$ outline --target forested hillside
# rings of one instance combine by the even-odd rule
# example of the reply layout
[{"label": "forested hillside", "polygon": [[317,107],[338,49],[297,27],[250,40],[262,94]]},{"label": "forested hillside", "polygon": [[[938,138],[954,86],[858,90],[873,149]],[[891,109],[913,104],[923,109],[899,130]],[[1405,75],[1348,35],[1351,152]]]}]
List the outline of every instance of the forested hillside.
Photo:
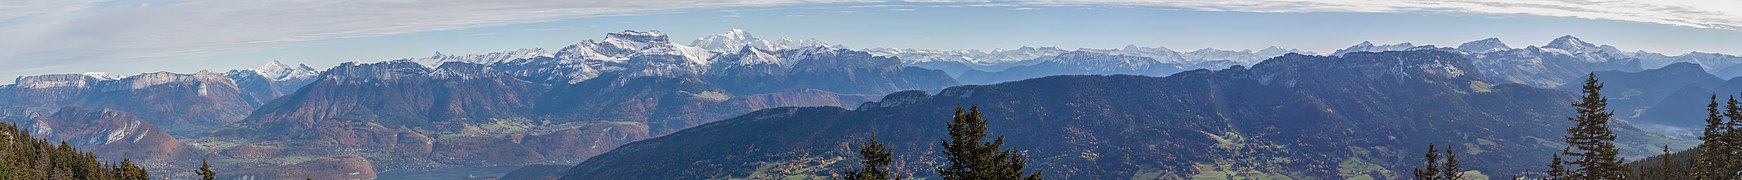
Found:
[{"label": "forested hillside", "polygon": [[0,147],[0,179],[72,179],[97,180],[150,179],[145,170],[132,164],[130,160],[126,160],[116,163],[99,161],[97,157],[89,152],[84,152],[63,142],[56,143],[32,137],[29,132],[10,123],[0,123]]}]

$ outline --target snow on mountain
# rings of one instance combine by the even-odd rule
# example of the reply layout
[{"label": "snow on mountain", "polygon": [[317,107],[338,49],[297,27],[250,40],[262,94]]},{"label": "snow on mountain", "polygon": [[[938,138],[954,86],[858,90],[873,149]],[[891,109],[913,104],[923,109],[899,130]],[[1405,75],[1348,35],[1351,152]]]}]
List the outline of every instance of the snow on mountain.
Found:
[{"label": "snow on mountain", "polygon": [[480,54],[467,54],[461,55],[443,54],[439,52],[432,56],[428,57],[413,59],[409,60],[432,68],[437,67],[447,62],[461,62],[477,64],[491,64],[518,59],[553,56],[551,52],[541,48],[535,48],[533,49],[521,49],[510,51],[493,52]]},{"label": "snow on mountain", "polygon": [[761,41],[742,29],[733,28],[724,33],[705,36],[692,41],[691,45],[712,51],[719,52],[728,52],[738,50],[745,46],[760,47],[766,47],[766,45],[752,45],[752,43],[761,43],[766,41]]},{"label": "snow on mountain", "polygon": [[1077,50],[1080,51],[1091,52],[1103,54],[1132,56],[1141,57],[1145,57],[1163,62],[1178,62],[1189,61],[1182,57],[1181,53],[1162,47],[1141,47],[1133,45],[1129,45],[1119,49],[1098,49],[1084,48]]},{"label": "snow on mountain", "polygon": [[708,59],[716,54],[705,49],[678,44],[671,43],[668,36],[664,33],[656,30],[643,32],[627,30],[619,33],[608,33],[606,38],[599,42],[589,40],[567,47],[556,53],[557,57],[569,60],[623,61],[635,56],[648,55],[674,55],[683,56],[686,61],[701,64],[708,64]]},{"label": "snow on mountain", "polygon": [[1591,53],[1599,51],[1599,47],[1590,43],[1581,40],[1573,36],[1567,35],[1555,39],[1543,46],[1544,48],[1564,50],[1569,54],[1576,54]]},{"label": "snow on mountain", "polygon": [[289,81],[310,78],[319,75],[319,71],[304,64],[299,64],[296,66],[290,66],[276,60],[272,60],[261,66],[248,69],[248,70],[275,81]]},{"label": "snow on mountain", "polygon": [[83,75],[90,76],[99,80],[111,80],[123,78],[124,76],[115,75],[111,75],[105,72],[86,72],[84,73],[80,73]]},{"label": "snow on mountain", "polygon": [[705,71],[719,53],[702,48],[672,43],[664,32],[656,31],[639,31],[627,30],[622,32],[610,33],[602,40],[585,40],[573,45],[567,46],[548,56],[499,61],[489,65],[496,70],[531,81],[576,83],[597,77],[603,74],[617,73],[626,78],[645,76],[666,76],[686,74],[698,74]]},{"label": "snow on mountain", "polygon": [[1194,63],[1219,60],[1225,60],[1237,62],[1243,65],[1250,65],[1255,64],[1264,60],[1292,53],[1312,55],[1317,53],[1295,49],[1283,49],[1275,46],[1271,46],[1257,51],[1247,50],[1236,51],[1207,48],[1184,53],[1182,55],[1183,60],[1179,63]]},{"label": "snow on mountain", "polygon": [[710,51],[722,53],[727,53],[736,52],[745,46],[758,48],[769,51],[775,51],[808,47],[822,47],[845,48],[838,45],[830,45],[826,43],[812,38],[798,39],[787,37],[774,40],[768,40],[760,39],[741,29],[734,28],[726,32],[702,37],[692,41],[691,46],[698,47]]},{"label": "snow on mountain", "polygon": [[16,83],[10,86],[29,89],[68,88],[82,89],[87,88],[99,88],[103,91],[118,91],[143,89],[165,84],[180,83],[198,85],[205,83],[228,83],[232,80],[223,74],[204,70],[191,74],[180,74],[168,72],[161,72],[146,73],[130,76],[114,76],[99,72],[90,72],[78,74],[51,74],[19,77],[15,79]]},{"label": "snow on mountain", "polygon": [[766,49],[777,50],[795,49],[811,47],[825,47],[837,49],[845,49],[846,47],[839,45],[831,45],[813,38],[795,39],[788,37],[784,37],[782,38],[764,43],[767,47],[761,47]]},{"label": "snow on mountain", "polygon": [[1476,54],[1508,50],[1513,49],[1496,38],[1489,38],[1480,40],[1468,42],[1462,44],[1457,47],[1458,50]]},{"label": "snow on mountain", "polygon": [[[895,56],[910,64],[930,62],[966,62],[980,64],[994,64],[1033,60],[1033,59],[1064,54],[1073,51],[1052,47],[1024,47],[1016,49],[996,49],[991,51],[969,50],[957,50],[953,51],[918,49],[886,48],[866,49],[873,54],[880,56]],[[1284,49],[1272,46],[1258,51],[1248,50],[1242,50],[1236,51],[1207,48],[1189,52],[1179,52],[1163,47],[1145,47],[1129,45],[1125,47],[1114,49],[1105,49],[1083,48],[1075,50],[1102,54],[1144,57],[1167,63],[1180,63],[1184,64],[1223,60],[1231,61],[1249,65],[1270,58],[1289,53],[1315,54],[1311,52],[1294,49]]]},{"label": "snow on mountain", "polygon": [[201,85],[203,91],[203,82],[211,82],[230,81],[230,79],[222,74],[208,71],[200,71],[193,74],[180,74],[168,72],[159,72],[140,74],[112,81],[105,81],[105,83],[114,83],[115,85],[105,86],[105,91],[130,90],[144,89],[154,86],[175,83],[188,83],[196,85]]},{"label": "snow on mountain", "polygon": [[774,54],[768,50],[749,46],[742,46],[741,49],[728,55],[716,56],[720,58],[715,62],[743,65],[767,64],[782,65],[790,65],[791,62]]},{"label": "snow on mountain", "polygon": [[864,50],[876,56],[887,56],[896,57],[909,64],[927,62],[935,62],[939,61],[948,62],[990,63],[1004,63],[1030,60],[1041,57],[1058,55],[1070,51],[1055,47],[1029,47],[1025,46],[1017,49],[995,49],[990,51],[972,50],[941,50],[919,49],[895,48],[873,48]]},{"label": "snow on mountain", "polygon": [[60,87],[80,88],[89,87],[96,84],[99,81],[104,80],[85,74],[45,74],[47,75],[24,76],[15,79],[15,86],[24,88],[33,89],[62,88]]},{"label": "snow on mountain", "polygon": [[1364,41],[1356,45],[1346,48],[1338,50],[1331,55],[1336,56],[1341,56],[1348,53],[1357,52],[1373,52],[1396,51],[1403,51],[1418,48],[1431,48],[1431,46],[1416,46],[1407,42],[1389,45],[1375,45],[1368,41]]},{"label": "snow on mountain", "polygon": [[427,75],[432,69],[407,60],[395,60],[391,61],[372,63],[363,63],[351,62],[343,63],[323,73],[323,78],[337,82],[356,83],[392,80],[404,78],[417,77]]}]

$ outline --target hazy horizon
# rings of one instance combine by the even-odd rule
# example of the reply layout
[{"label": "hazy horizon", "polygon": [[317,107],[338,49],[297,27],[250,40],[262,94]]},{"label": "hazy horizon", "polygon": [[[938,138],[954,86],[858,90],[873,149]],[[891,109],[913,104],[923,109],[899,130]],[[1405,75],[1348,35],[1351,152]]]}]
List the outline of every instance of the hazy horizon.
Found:
[{"label": "hazy horizon", "polygon": [[[658,30],[670,34],[672,41],[686,44],[695,38],[741,28],[763,39],[810,38],[855,49],[886,47],[950,50],[1015,48],[1025,46],[1066,48],[1116,48],[1132,45],[1187,51],[1208,48],[1232,50],[1259,49],[1271,46],[1327,53],[1364,41],[1380,44],[1410,43],[1455,48],[1459,43],[1494,37],[1516,48],[1545,44],[1558,36],[1571,35],[1592,43],[1613,45],[1625,51],[1645,51],[1674,55],[1692,52],[1742,54],[1742,31],[1729,24],[1740,18],[1707,17],[1686,19],[1711,21],[1689,25],[1676,22],[1544,13],[1498,13],[1473,7],[1462,10],[1444,10],[1398,5],[1338,9],[1334,2],[1298,5],[1301,10],[1255,9],[1231,9],[1219,4],[1094,2],[1090,3],[920,3],[898,2],[866,3],[722,3],[669,7],[628,3],[629,11],[562,14],[560,9],[544,13],[501,14],[497,11],[463,9],[424,17],[371,18],[350,24],[344,13],[382,7],[449,7],[433,3],[340,5],[287,3],[281,6],[359,7],[363,9],[307,12],[316,15],[295,15],[278,22],[231,22],[219,19],[172,22],[160,19],[202,13],[181,6],[214,6],[221,3],[162,2],[139,3],[107,2],[73,10],[0,17],[0,32],[28,32],[39,29],[60,31],[0,45],[17,48],[0,51],[0,58],[18,65],[0,69],[0,78],[45,74],[95,72],[123,75],[162,71],[185,73],[249,68],[275,60],[290,64],[307,64],[320,70],[343,62],[370,62],[444,54],[472,54],[528,48],[555,49],[587,39],[602,39],[607,32]],[[284,32],[243,33],[222,30],[266,30],[270,28],[293,28]],[[261,14],[244,14],[235,18],[277,19]],[[268,4],[240,8],[292,9]],[[388,15],[423,15],[420,10]],[[109,17],[119,12],[139,17]],[[334,29],[326,26],[353,27],[359,30]],[[592,2],[601,7],[613,7],[610,3]],[[23,37],[32,33],[5,33]],[[181,35],[211,33],[206,36]]]}]

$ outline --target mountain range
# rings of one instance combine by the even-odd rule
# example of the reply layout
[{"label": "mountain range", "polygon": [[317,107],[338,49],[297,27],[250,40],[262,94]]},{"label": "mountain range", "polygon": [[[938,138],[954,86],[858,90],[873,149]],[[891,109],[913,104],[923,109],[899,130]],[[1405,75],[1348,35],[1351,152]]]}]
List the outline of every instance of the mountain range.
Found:
[{"label": "mountain range", "polygon": [[[1285,55],[1249,67],[1237,66],[1222,70],[1194,70],[1163,77],[1118,75],[1057,76],[986,85],[956,86],[933,94],[921,91],[898,92],[854,109],[831,107],[780,108],[759,111],[627,145],[592,158],[571,168],[561,179],[792,178],[827,176],[835,169],[856,165],[854,150],[871,134],[892,147],[898,160],[891,167],[896,173],[920,177],[935,177],[930,168],[941,164],[935,144],[946,136],[943,128],[951,110],[967,105],[977,105],[991,124],[990,131],[1003,136],[1006,147],[1023,149],[1031,167],[1054,179],[1143,179],[1224,178],[1229,175],[1307,178],[1320,177],[1399,179],[1418,161],[1416,151],[1432,142],[1459,148],[1468,168],[1496,177],[1541,169],[1541,163],[1565,146],[1560,141],[1574,96],[1570,92],[1505,83],[1491,83],[1482,74],[1473,72],[1475,60],[1454,52],[1423,50],[1417,51],[1353,52],[1337,56]],[[1674,143],[1685,148],[1693,143],[1656,135],[1624,123],[1616,125],[1624,153],[1636,158],[1654,154],[1659,143]]]},{"label": "mountain range", "polygon": [[[476,54],[446,54],[372,62],[351,62],[324,69],[273,61],[256,68],[186,74],[159,72],[122,77],[96,73],[26,76],[0,88],[0,119],[93,150],[104,157],[142,159],[146,167],[169,177],[184,177],[191,158],[214,159],[235,178],[303,177],[309,172],[349,174],[332,178],[372,177],[377,172],[458,167],[541,165],[526,177],[755,177],[825,175],[851,153],[845,147],[863,134],[887,134],[909,172],[921,175],[938,160],[925,154],[940,135],[942,113],[958,105],[978,104],[994,113],[994,133],[1012,135],[1012,146],[1030,150],[1048,176],[1082,179],[1177,177],[1222,173],[1253,173],[1297,177],[1398,177],[1420,142],[1455,143],[1479,161],[1506,162],[1472,168],[1496,175],[1529,170],[1557,143],[1573,83],[1592,72],[1607,82],[1630,155],[1644,155],[1663,143],[1685,145],[1691,126],[1687,108],[1717,92],[1737,92],[1742,57],[1696,52],[1673,56],[1641,51],[1627,52],[1564,35],[1543,46],[1514,48],[1492,38],[1463,43],[1454,48],[1364,42],[1326,55],[1276,47],[1253,50],[1204,49],[1182,52],[1160,47],[1128,46],[1114,49],[1031,47],[983,51],[876,48],[855,50],[809,38],[761,39],[734,28],[680,45],[660,31],[621,31],[552,50],[536,48]],[[785,166],[784,175],[768,169]]]}]

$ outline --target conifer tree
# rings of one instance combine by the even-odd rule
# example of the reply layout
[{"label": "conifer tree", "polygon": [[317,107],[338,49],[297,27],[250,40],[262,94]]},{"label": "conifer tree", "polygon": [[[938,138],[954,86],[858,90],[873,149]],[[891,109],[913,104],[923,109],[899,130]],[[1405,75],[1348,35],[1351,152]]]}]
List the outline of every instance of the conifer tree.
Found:
[{"label": "conifer tree", "polygon": [[870,138],[868,143],[860,148],[859,152],[863,160],[863,169],[859,170],[849,170],[842,174],[846,176],[844,179],[849,180],[881,180],[890,179],[890,171],[886,168],[892,161],[892,155],[891,151],[876,139],[875,134]]},{"label": "conifer tree", "polygon": [[[1708,107],[1708,115],[1706,119],[1707,125],[1701,136],[1701,140],[1705,142],[1703,146],[1699,146],[1699,150],[1694,163],[1693,171],[1694,179],[1719,179],[1724,176],[1718,174],[1724,168],[1720,153],[1728,150],[1729,148],[1721,138],[1728,131],[1724,116],[1722,116],[1714,93],[1711,97]],[[1728,105],[1724,111],[1731,111],[1731,109]],[[1735,98],[1731,98],[1733,103]]]},{"label": "conifer tree", "polygon": [[1662,150],[1661,161],[1659,165],[1659,178],[1664,179],[1680,179],[1675,177],[1676,175],[1671,173],[1671,161],[1673,161],[1671,155],[1668,145],[1663,145]]},{"label": "conifer tree", "polygon": [[987,121],[982,118],[976,105],[968,111],[964,111],[960,106],[956,109],[953,120],[947,125],[950,138],[941,142],[948,165],[936,169],[942,178],[948,180],[1009,180],[1024,179],[1037,180],[1041,179],[1039,172],[1024,176],[1025,160],[1017,151],[1002,149],[1004,139],[1001,135],[991,142],[983,142],[987,135]]},{"label": "conifer tree", "polygon": [[82,152],[77,148],[63,142],[59,145],[46,140],[32,137],[27,129],[20,128],[10,123],[0,123],[0,179],[90,179],[115,180],[148,179],[149,175],[142,169],[132,165],[130,160],[125,159],[118,163],[107,163],[98,161],[94,154],[87,152]]},{"label": "conifer tree", "polygon": [[1445,152],[1446,159],[1444,164],[1444,168],[1441,169],[1443,175],[1441,177],[1442,179],[1453,180],[1461,180],[1464,178],[1462,169],[1460,164],[1456,157],[1456,154],[1451,146],[1446,146],[1444,154]]},{"label": "conifer tree", "polygon": [[1724,130],[1716,139],[1721,143],[1717,147],[1721,147],[1716,155],[1719,171],[1715,173],[1724,178],[1733,179],[1742,178],[1742,106],[1742,102],[1738,102],[1736,98],[1731,97],[1726,107],[1729,117],[1728,123],[1723,123],[1719,129]]},{"label": "conifer tree", "polygon": [[1576,117],[1569,117],[1568,120],[1574,122],[1575,126],[1567,129],[1566,141],[1572,149],[1564,154],[1571,158],[1569,164],[1574,166],[1567,178],[1572,179],[1622,179],[1628,173],[1621,160],[1617,159],[1618,149],[1613,143],[1615,136],[1607,124],[1612,120],[1613,112],[1606,109],[1608,99],[1599,93],[1604,85],[1598,81],[1593,73],[1588,76],[1582,89],[1584,96],[1578,101],[1571,104],[1578,110]]},{"label": "conifer tree", "polygon": [[216,173],[210,169],[210,167],[206,160],[202,160],[201,166],[200,169],[199,169],[195,171],[197,175],[201,176],[201,180],[214,180],[216,175]]},{"label": "conifer tree", "polygon": [[1422,168],[1418,168],[1414,170],[1415,179],[1420,180],[1435,180],[1439,179],[1440,172],[1439,171],[1438,154],[1437,150],[1434,145],[1430,143],[1429,150],[1425,155],[1425,164]]}]

